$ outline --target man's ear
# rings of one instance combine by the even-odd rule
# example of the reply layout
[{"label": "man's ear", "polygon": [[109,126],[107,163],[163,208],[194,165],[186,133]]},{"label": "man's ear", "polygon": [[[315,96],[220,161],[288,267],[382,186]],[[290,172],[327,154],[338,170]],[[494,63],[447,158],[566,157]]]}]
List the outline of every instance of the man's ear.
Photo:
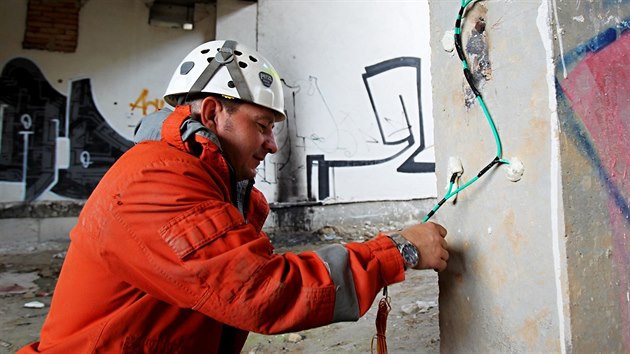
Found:
[{"label": "man's ear", "polygon": [[216,132],[217,116],[221,112],[223,108],[219,100],[212,96],[208,96],[203,99],[201,106],[201,123],[208,128],[214,132]]}]

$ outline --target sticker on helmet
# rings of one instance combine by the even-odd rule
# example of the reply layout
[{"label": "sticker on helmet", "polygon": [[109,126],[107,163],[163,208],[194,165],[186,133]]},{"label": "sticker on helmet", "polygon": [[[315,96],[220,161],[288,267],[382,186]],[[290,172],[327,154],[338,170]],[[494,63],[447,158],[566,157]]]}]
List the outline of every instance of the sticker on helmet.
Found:
[{"label": "sticker on helmet", "polygon": [[273,81],[273,77],[269,74],[264,72],[259,72],[259,77],[262,83],[265,87],[269,87],[271,86]]}]

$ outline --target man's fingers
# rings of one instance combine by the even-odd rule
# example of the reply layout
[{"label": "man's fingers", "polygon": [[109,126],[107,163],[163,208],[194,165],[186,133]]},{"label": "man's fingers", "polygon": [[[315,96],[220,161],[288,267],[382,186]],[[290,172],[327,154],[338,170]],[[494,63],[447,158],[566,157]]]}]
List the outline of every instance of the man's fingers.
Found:
[{"label": "man's fingers", "polygon": [[434,269],[436,272],[440,272],[446,269],[447,263],[446,261],[441,260],[438,265],[439,266],[434,268]]},{"label": "man's fingers", "polygon": [[448,261],[449,257],[449,253],[445,250],[443,250],[442,254],[441,259],[445,261]]},{"label": "man's fingers", "polygon": [[447,230],[441,225],[436,223],[430,222],[436,229],[441,237],[443,238],[446,237],[447,233]]}]

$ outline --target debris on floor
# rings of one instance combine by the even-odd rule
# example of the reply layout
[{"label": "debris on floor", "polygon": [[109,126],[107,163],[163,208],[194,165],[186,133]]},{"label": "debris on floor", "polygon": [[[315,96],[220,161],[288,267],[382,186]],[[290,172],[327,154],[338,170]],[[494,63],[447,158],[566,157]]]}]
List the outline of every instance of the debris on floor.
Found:
[{"label": "debris on floor", "polygon": [[14,295],[25,294],[31,292],[36,292],[39,288],[35,282],[39,277],[37,272],[22,273],[10,272],[2,272],[0,275],[0,296]]}]

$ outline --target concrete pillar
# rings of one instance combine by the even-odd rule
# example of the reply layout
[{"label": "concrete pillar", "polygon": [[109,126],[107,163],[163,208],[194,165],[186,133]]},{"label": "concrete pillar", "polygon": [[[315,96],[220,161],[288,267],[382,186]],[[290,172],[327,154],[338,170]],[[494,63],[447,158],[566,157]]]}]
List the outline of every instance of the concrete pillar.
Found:
[{"label": "concrete pillar", "polygon": [[[630,69],[622,62],[630,56],[630,41],[627,29],[630,5],[616,2],[561,2],[542,0],[538,1],[472,2],[466,9],[462,31],[463,46],[473,77],[499,132],[504,160],[523,162],[524,174],[517,183],[508,178],[509,165],[495,166],[456,197],[456,203],[446,202],[433,218],[447,226],[452,259],[447,270],[439,276],[441,348],[442,353],[496,352],[507,353],[540,352],[582,353],[605,352],[630,352],[630,259],[629,184],[627,174],[630,164]],[[499,153],[486,117],[464,78],[461,62],[453,49],[452,37],[460,1],[431,1],[431,22],[432,74],[438,190],[443,192],[449,178],[448,158],[460,158],[464,171],[459,184],[468,182]]]}]

